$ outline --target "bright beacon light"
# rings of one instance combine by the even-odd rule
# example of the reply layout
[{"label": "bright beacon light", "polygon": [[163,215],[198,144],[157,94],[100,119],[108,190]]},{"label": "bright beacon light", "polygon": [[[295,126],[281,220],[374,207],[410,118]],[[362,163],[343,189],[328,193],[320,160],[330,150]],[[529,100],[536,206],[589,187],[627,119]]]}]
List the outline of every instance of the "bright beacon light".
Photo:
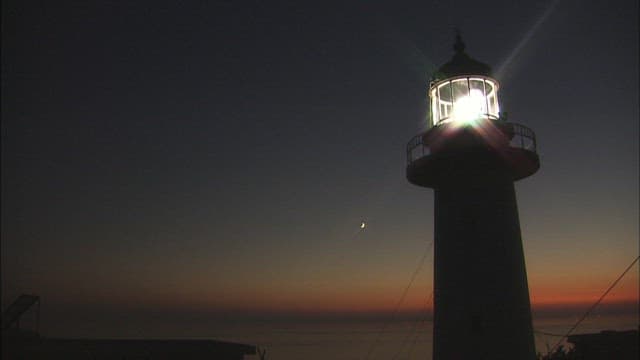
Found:
[{"label": "bright beacon light", "polygon": [[498,89],[498,81],[486,76],[475,75],[473,76],[460,76],[449,78],[443,80],[432,84],[429,93],[431,105],[431,126],[437,126],[441,124],[452,122],[462,125],[471,125],[480,119],[489,119],[496,120],[499,118]]},{"label": "bright beacon light", "polygon": [[469,95],[456,100],[453,107],[452,121],[467,124],[472,124],[484,114],[486,113],[486,99],[480,90],[476,89],[472,89]]}]

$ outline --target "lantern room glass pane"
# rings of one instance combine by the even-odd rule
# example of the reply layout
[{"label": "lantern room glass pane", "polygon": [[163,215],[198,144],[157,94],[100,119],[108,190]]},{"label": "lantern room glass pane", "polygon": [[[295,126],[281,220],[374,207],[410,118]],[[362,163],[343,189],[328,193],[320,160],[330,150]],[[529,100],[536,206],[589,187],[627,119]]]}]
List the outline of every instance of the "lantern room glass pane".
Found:
[{"label": "lantern room glass pane", "polygon": [[438,102],[437,112],[439,116],[435,124],[436,124],[449,118],[453,103],[451,95],[451,90],[450,81],[442,84],[437,87],[437,104]]},{"label": "lantern room glass pane", "polygon": [[440,114],[438,110],[438,101],[436,89],[435,89],[433,90],[432,90],[430,95],[431,101],[431,121],[429,125],[429,126],[433,126],[439,122]]},{"label": "lantern room glass pane", "polygon": [[489,106],[489,114],[492,116],[499,117],[499,112],[500,112],[497,94],[497,87],[492,82],[488,81],[486,81],[487,85],[490,86],[491,91],[487,90],[487,98]]},{"label": "lantern room glass pane", "polygon": [[452,92],[453,96],[453,103],[454,109],[457,102],[461,99],[469,95],[469,90],[468,79],[464,78],[465,79],[458,79],[451,81]]},{"label": "lantern room glass pane", "polygon": [[485,117],[488,115],[487,109],[489,108],[488,103],[488,99],[486,98],[485,87],[485,83],[484,79],[480,78],[469,78],[469,87],[470,89],[469,96],[472,100],[474,107],[474,111],[479,115]]}]

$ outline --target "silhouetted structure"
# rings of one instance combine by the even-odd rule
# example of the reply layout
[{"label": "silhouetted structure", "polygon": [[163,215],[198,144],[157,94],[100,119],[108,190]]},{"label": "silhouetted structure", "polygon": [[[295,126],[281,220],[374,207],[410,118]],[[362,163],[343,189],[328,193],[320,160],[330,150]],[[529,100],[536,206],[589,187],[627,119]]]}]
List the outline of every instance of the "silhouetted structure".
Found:
[{"label": "silhouetted structure", "polygon": [[514,185],[514,181],[530,176],[538,170],[539,166],[534,132],[524,126],[509,122],[499,108],[498,95],[499,82],[490,77],[491,72],[488,66],[473,59],[464,52],[464,46],[458,33],[454,47],[455,53],[451,61],[442,66],[432,80],[429,91],[430,107],[430,123],[427,131],[414,137],[407,145],[407,179],[413,184],[434,189],[435,195],[434,325],[433,360],[466,359],[536,359],[527,281]]},{"label": "silhouetted structure", "polygon": [[7,360],[11,359],[56,360],[88,360],[93,359],[116,360],[129,359],[178,360],[193,359],[242,360],[245,355],[256,355],[256,346],[209,340],[113,340],[89,339],[20,338],[7,339],[3,338],[2,358]]},{"label": "silhouetted structure", "polygon": [[[256,355],[256,346],[211,340],[121,340],[99,339],[62,339],[41,337],[36,326],[35,331],[20,329],[20,317],[37,303],[37,319],[39,319],[39,311],[40,297],[33,295],[27,295],[23,294],[3,311],[2,318],[3,325],[2,332],[2,360],[9,360],[18,359],[41,360],[75,360],[103,359],[108,360],[140,359],[168,360],[201,359],[240,360],[246,355]],[[259,354],[264,358],[265,350]]]},{"label": "silhouetted structure", "polygon": [[638,359],[639,353],[639,333],[636,329],[626,331],[603,331],[599,333],[589,334],[578,334],[569,336],[567,341],[575,346],[572,351],[572,359],[587,360],[607,360],[611,359],[622,360],[633,360]]}]

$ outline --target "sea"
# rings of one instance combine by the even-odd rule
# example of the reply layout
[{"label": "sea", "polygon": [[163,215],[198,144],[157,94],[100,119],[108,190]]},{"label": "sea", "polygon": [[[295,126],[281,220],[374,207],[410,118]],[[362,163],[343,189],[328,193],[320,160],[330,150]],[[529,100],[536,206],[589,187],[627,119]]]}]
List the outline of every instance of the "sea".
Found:
[{"label": "sea", "polygon": [[[311,321],[269,321],[261,323],[250,322],[233,324],[211,334],[213,339],[255,345],[266,352],[265,359],[275,360],[298,359],[314,360],[327,359],[432,359],[432,322],[423,320],[386,320],[376,321],[366,320],[332,321],[313,320]],[[554,316],[534,319],[534,333],[537,352],[545,354],[561,340],[563,335],[575,324],[579,317],[566,317]],[[599,332],[603,330],[623,330],[638,329],[638,317],[625,315],[599,315],[586,318],[572,334]],[[244,359],[260,359],[259,355],[251,355]],[[495,338],[495,346],[500,346],[501,338]]]},{"label": "sea", "polygon": [[[274,314],[269,315],[242,313],[209,315],[195,312],[133,311],[129,313],[118,312],[80,316],[75,313],[58,312],[47,310],[42,317],[32,316],[21,319],[21,326],[28,330],[30,318],[32,327],[40,320],[42,336],[58,338],[129,339],[207,339],[253,345],[266,352],[265,360],[307,360],[334,359],[383,360],[432,359],[432,348],[433,324],[427,312],[385,314],[315,314],[302,317],[298,315]],[[533,311],[534,338],[537,352],[545,354],[563,339],[564,335],[585,315],[586,306],[556,307]],[[590,312],[571,334],[597,333],[604,330],[638,330],[640,323],[640,304],[636,301],[618,306],[604,304]],[[489,346],[500,347],[503,339],[496,337]],[[258,354],[245,356],[247,360],[259,360]]]}]

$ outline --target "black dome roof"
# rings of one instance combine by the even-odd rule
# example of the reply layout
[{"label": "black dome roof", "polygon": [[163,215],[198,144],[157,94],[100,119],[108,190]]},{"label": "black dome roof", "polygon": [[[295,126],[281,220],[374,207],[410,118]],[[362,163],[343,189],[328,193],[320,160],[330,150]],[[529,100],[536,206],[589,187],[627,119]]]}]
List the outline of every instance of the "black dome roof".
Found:
[{"label": "black dome roof", "polygon": [[465,46],[458,31],[456,34],[456,41],[453,47],[455,51],[455,53],[451,60],[440,67],[434,76],[434,80],[437,81],[461,75],[478,75],[491,76],[491,67],[474,59],[464,52]]}]

